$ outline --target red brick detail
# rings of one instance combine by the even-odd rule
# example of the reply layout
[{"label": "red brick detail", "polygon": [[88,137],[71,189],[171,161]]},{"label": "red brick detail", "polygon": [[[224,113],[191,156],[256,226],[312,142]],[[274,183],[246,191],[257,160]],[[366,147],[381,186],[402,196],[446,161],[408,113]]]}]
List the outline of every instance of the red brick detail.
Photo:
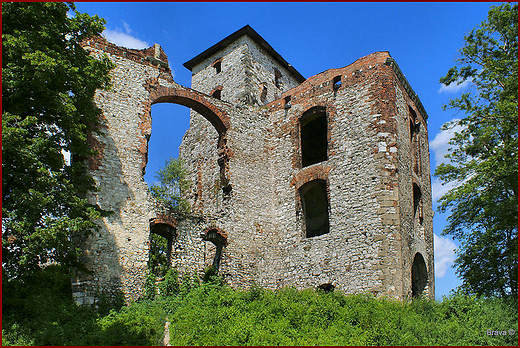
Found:
[{"label": "red brick detail", "polygon": [[335,69],[331,69],[311,77],[298,86],[283,93],[281,98],[266,105],[271,111],[282,110],[285,105],[284,98],[287,96],[292,96],[291,101],[292,105],[298,104],[303,102],[311,96],[316,96],[322,94],[327,91],[334,91],[334,78],[342,75],[342,85],[340,89],[345,86],[357,84],[361,78],[365,78],[365,72],[369,69],[385,64],[386,60],[391,57],[388,52],[376,52],[361,58],[360,58],[353,63],[346,67]]},{"label": "red brick detail", "polygon": [[[225,246],[229,245],[228,244],[227,238],[228,236],[226,232],[219,228],[214,227],[210,227],[205,229],[202,235],[203,240],[211,241],[216,244],[219,242],[223,241]],[[216,232],[219,237],[217,242],[208,237],[209,231]]]},{"label": "red brick detail", "polygon": [[225,133],[229,129],[230,125],[229,117],[227,113],[213,103],[211,97],[186,87],[175,88],[160,86],[158,86],[150,91],[150,96],[151,104],[167,102],[183,105],[188,107],[194,110],[206,118],[216,129],[219,134]]},{"label": "red brick detail", "polygon": [[156,225],[163,224],[167,225],[177,230],[178,222],[173,216],[165,214],[157,214],[155,218],[150,219],[150,227],[152,228]]},{"label": "red brick detail", "polygon": [[[88,47],[101,50],[109,54],[121,57],[144,65],[156,67],[162,72],[166,73],[171,76],[171,70],[166,66],[162,64],[158,64],[156,60],[153,59],[155,55],[154,47],[151,47],[140,50],[121,47],[109,42],[105,38],[98,36],[84,40],[80,45],[85,48]],[[161,47],[159,58],[160,62],[167,62],[169,59]]]},{"label": "red brick detail", "polygon": [[332,167],[325,165],[313,165],[303,169],[295,175],[291,181],[291,185],[294,186],[297,191],[305,184],[311,181],[319,179],[326,180],[324,181],[328,182],[328,175]]}]

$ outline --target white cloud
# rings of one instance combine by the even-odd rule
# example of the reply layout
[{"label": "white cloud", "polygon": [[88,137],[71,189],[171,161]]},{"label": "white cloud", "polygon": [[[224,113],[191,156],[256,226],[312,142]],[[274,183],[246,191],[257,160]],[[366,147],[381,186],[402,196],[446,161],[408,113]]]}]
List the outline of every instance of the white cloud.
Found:
[{"label": "white cloud", "polygon": [[456,81],[451,83],[448,85],[441,84],[438,93],[456,93],[472,85],[473,84],[473,80],[474,79],[470,78],[461,83],[458,83],[461,81]]},{"label": "white cloud", "polygon": [[[444,157],[448,152],[450,146],[448,143],[450,139],[454,137],[455,133],[460,133],[464,128],[458,125],[456,125],[446,130],[440,130],[435,137],[429,144],[430,149],[434,154],[436,165],[438,165],[441,163],[449,163],[448,159]],[[453,119],[448,122],[454,122],[459,121],[459,119]]]},{"label": "white cloud", "polygon": [[432,181],[432,200],[434,204],[434,206],[439,198],[440,198],[450,190],[460,185],[460,183],[456,182],[449,182],[445,184],[441,183],[441,182],[438,178],[434,177]]},{"label": "white cloud", "polygon": [[441,237],[434,233],[434,245],[435,275],[437,278],[441,278],[445,276],[447,269],[452,266],[455,258],[455,252],[456,246],[454,242],[449,238],[445,237]]},{"label": "white cloud", "polygon": [[143,49],[151,46],[149,43],[139,39],[131,35],[132,31],[129,25],[123,20],[124,32],[119,28],[114,29],[116,30],[106,29],[102,34],[108,41],[117,45],[132,49]]},{"label": "white cloud", "polygon": [[[458,125],[456,125],[446,130],[440,130],[429,144],[430,150],[434,157],[436,167],[442,163],[450,163],[449,159],[445,158],[445,156],[449,151],[450,148],[449,141],[454,137],[455,133],[460,133],[464,128]],[[460,185],[460,182],[449,182],[443,185],[437,177],[433,177],[432,184],[432,198],[434,205],[437,200],[450,190]],[[453,119],[449,122],[455,122],[460,119]]]}]

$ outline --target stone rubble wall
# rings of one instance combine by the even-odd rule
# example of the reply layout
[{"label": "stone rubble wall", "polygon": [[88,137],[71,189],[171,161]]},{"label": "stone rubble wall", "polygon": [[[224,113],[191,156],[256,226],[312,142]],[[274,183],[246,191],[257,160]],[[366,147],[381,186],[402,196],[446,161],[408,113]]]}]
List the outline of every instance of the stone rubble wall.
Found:
[{"label": "stone rubble wall", "polygon": [[[104,53],[117,65],[112,72],[112,88],[108,91],[97,91],[95,97],[95,103],[103,110],[101,134],[91,135],[90,140],[92,146],[98,151],[98,155],[90,159],[89,168],[100,191],[91,194],[90,201],[111,212],[110,216],[100,219],[98,230],[84,242],[84,261],[93,274],[80,274],[73,282],[73,294],[78,303],[93,304],[99,291],[106,291],[113,294],[123,292],[127,300],[138,298],[142,292],[147,267],[149,243],[149,219],[154,216],[154,204],[148,192],[148,188],[143,179],[143,169],[146,164],[147,144],[151,130],[151,120],[149,120],[149,94],[143,82],[151,78],[157,78],[161,72],[155,67],[136,60],[120,56],[121,52],[110,53],[107,48],[113,46],[101,40],[88,47],[93,56]],[[104,46],[96,49],[96,43]]]},{"label": "stone rubble wall", "polygon": [[[329,284],[346,293],[368,292],[403,299],[411,295],[411,266],[415,253],[420,252],[426,260],[428,275],[427,296],[434,297],[432,210],[426,116],[407,84],[396,71],[387,52],[378,52],[362,58],[344,68],[327,70],[299,84],[292,77],[249,38],[245,37],[194,67],[193,90],[176,84],[164,62],[167,58],[160,48],[141,50],[125,50],[100,39],[86,46],[94,56],[105,52],[115,64],[112,90],[97,92],[95,102],[103,111],[102,134],[91,136],[91,144],[100,153],[89,160],[90,170],[100,190],[91,194],[91,201],[115,213],[99,221],[100,230],[84,243],[86,265],[95,273],[79,275],[73,282],[73,292],[78,303],[92,304],[98,291],[123,292],[127,300],[136,299],[142,294],[148,259],[150,222],[159,212],[143,178],[151,129],[151,103],[172,102],[192,108],[189,127],[178,150],[185,163],[191,185],[187,194],[192,210],[191,216],[178,221],[173,241],[172,266],[181,272],[200,273],[212,263],[216,250],[214,243],[202,239],[203,232],[214,227],[227,235],[219,272],[234,287],[261,286],[274,289],[286,286],[306,288]],[[328,157],[325,161],[301,168],[300,117],[313,107],[324,107],[327,117]],[[316,178],[327,182],[330,233],[306,239],[299,188]],[[419,135],[421,163],[420,176],[412,173],[408,106],[413,108],[424,124]],[[414,219],[412,181],[421,185],[423,222]],[[208,96],[217,85],[222,87],[222,101]],[[268,86],[267,105],[258,102],[263,85]],[[282,72],[280,89],[274,85],[274,67]],[[218,75],[210,64],[222,57],[222,70]],[[342,86],[333,86],[339,77]]]},{"label": "stone rubble wall", "polygon": [[[205,59],[193,67],[192,88],[209,95],[220,85],[222,89],[221,100],[236,104],[241,103],[249,105],[262,105],[279,98],[283,92],[298,85],[297,81],[292,77],[288,71],[267,54],[248,37],[244,36],[237,40],[233,44]],[[222,71],[217,74],[212,64],[220,58]],[[275,69],[280,70],[281,76],[278,88],[275,84]],[[263,86],[267,86],[266,102],[260,100]]]}]

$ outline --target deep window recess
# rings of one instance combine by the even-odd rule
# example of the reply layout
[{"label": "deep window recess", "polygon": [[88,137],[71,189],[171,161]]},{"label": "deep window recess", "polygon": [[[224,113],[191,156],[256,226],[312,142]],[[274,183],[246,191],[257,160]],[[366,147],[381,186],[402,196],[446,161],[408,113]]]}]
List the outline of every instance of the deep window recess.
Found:
[{"label": "deep window recess", "polygon": [[420,123],[417,118],[417,115],[413,109],[409,105],[410,132],[410,136],[412,151],[412,166],[413,170],[416,174],[420,174],[420,134],[419,136],[420,130]]},{"label": "deep window recess", "polygon": [[420,296],[423,292],[426,286],[428,278],[427,270],[425,262],[423,257],[420,253],[416,253],[413,261],[412,268],[412,296],[415,298]]},{"label": "deep window recess", "polygon": [[304,167],[327,160],[327,120],[325,111],[321,108],[313,111],[309,114],[305,113],[300,122],[301,126],[301,145],[302,167]]},{"label": "deep window recess", "polygon": [[212,97],[216,98],[217,99],[221,99],[221,90],[216,90],[212,93]]},{"label": "deep window recess", "polygon": [[281,79],[282,75],[280,71],[279,70],[275,68],[274,70],[275,80],[275,85],[278,89],[281,85]]},{"label": "deep window recess", "polygon": [[268,85],[264,84],[262,85],[262,89],[260,97],[261,102],[265,104],[267,99],[267,86]]},{"label": "deep window recess", "polygon": [[326,182],[323,180],[315,180],[306,184],[300,188],[300,195],[302,204],[306,235],[307,238],[322,235],[329,232],[329,208],[327,191],[326,186]]},{"label": "deep window recess", "polygon": [[215,71],[217,74],[221,72],[221,61],[218,61],[214,63],[213,66],[215,69]]},{"label": "deep window recess", "polygon": [[421,201],[421,195],[422,197],[421,191],[418,185],[414,183],[413,186],[413,212],[414,220],[418,215],[419,217],[419,222],[422,223]]},{"label": "deep window recess", "polygon": [[216,229],[211,229],[201,236],[204,240],[212,242],[216,246],[215,255],[213,261],[212,267],[215,273],[218,273],[219,268],[222,257],[223,248],[227,243],[226,237],[225,237]]},{"label": "deep window recess", "polygon": [[333,83],[333,89],[339,89],[341,86],[342,85],[341,76],[336,76],[335,78],[334,76]]},{"label": "deep window recess", "polygon": [[284,98],[285,104],[285,109],[291,108],[291,96],[287,96]]}]

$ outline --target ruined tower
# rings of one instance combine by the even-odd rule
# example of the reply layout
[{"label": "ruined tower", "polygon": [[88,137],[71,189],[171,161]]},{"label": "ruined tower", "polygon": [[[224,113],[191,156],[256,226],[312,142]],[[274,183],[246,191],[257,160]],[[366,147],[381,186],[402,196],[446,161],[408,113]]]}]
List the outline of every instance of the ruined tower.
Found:
[{"label": "ruined tower", "polygon": [[[105,53],[116,63],[111,91],[97,93],[96,103],[103,111],[103,135],[92,137],[92,143],[100,153],[90,161],[90,169],[100,188],[91,200],[116,213],[100,221],[101,231],[85,242],[85,261],[94,272],[91,276],[80,275],[74,285],[77,302],[92,303],[96,290],[120,289],[130,298],[139,296],[144,281],[150,232],[168,237],[171,265],[182,271],[201,271],[210,264],[216,265],[227,282],[235,287],[248,287],[254,284],[269,288],[289,286],[333,288],[348,293],[368,292],[404,299],[423,294],[433,299],[434,284],[432,211],[426,112],[397,65],[387,52],[375,52],[343,68],[327,70],[306,80],[250,27],[245,26],[184,64],[192,73],[192,89],[180,86],[172,79],[165,54],[159,46],[143,50],[130,50],[115,46],[100,38],[89,41],[85,46],[93,55]],[[180,219],[159,209],[148,192],[143,176],[147,158],[147,143],[151,130],[150,105],[161,102],[177,103],[191,108],[190,124],[180,148],[180,155],[185,161],[191,186],[187,196],[192,206],[192,216]]]}]

